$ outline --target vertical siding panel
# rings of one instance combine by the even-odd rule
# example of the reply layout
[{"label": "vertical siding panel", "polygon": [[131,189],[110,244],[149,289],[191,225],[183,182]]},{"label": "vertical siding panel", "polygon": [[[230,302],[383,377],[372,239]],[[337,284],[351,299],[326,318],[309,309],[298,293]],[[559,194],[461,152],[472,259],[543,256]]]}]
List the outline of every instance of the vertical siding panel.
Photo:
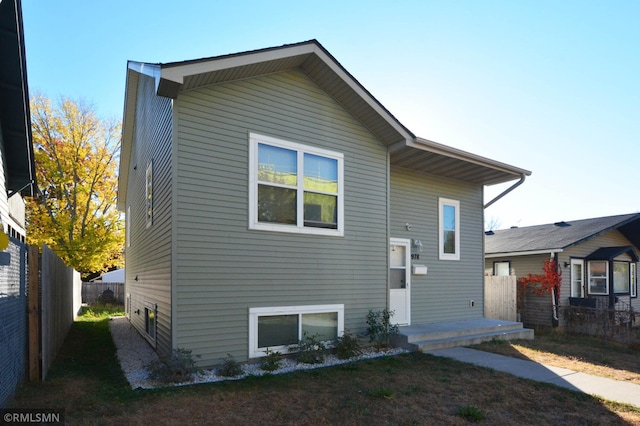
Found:
[{"label": "vertical siding panel", "polygon": [[[387,247],[386,174],[387,154],[384,145],[322,90],[298,70],[212,86],[183,93],[175,103],[177,118],[177,242],[177,346],[190,349],[201,357],[201,365],[215,365],[229,352],[241,361],[248,357],[248,337],[249,309],[253,307],[340,304],[345,305],[345,328],[355,332],[364,330],[367,310],[386,307]],[[333,237],[248,230],[249,131],[344,154],[345,237]]]},{"label": "vertical siding panel", "polygon": [[[429,323],[465,319],[474,319],[483,317],[483,226],[482,186],[430,175],[392,166],[391,171],[391,237],[418,239],[423,242],[423,251],[418,253],[412,245],[412,253],[419,255],[419,259],[412,260],[412,264],[421,264],[429,267],[427,276],[412,276],[411,301],[412,323]],[[439,260],[438,237],[438,201],[440,197],[460,200],[460,261]],[[406,229],[406,223],[411,224],[411,230]],[[470,308],[470,299],[476,303]]]},{"label": "vertical siding panel", "polygon": [[[130,227],[130,247],[125,248],[126,264],[126,285],[125,293],[131,293],[131,323],[145,335],[144,313],[145,303],[157,304],[158,309],[157,322],[157,349],[162,356],[171,352],[171,247],[172,169],[171,165],[172,157],[172,117],[171,100],[155,96],[155,84],[152,78],[142,75],[139,81],[133,146],[131,156],[126,203],[131,212],[131,217],[127,217],[127,227]],[[153,160],[153,225],[146,227],[146,206],[145,193],[146,167]]]}]

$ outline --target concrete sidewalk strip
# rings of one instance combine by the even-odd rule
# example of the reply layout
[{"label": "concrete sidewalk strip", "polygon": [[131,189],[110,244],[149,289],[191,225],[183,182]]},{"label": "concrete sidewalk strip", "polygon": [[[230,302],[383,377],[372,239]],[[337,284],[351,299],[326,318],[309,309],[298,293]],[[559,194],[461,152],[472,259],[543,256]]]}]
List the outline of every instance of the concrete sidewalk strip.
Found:
[{"label": "concrete sidewalk strip", "polygon": [[640,408],[640,385],[586,374],[563,368],[544,365],[532,361],[519,359],[464,347],[455,347],[430,351],[426,353],[436,356],[446,357],[507,373],[520,377],[536,381],[545,382],[592,395],[596,395],[609,400],[630,404]]}]

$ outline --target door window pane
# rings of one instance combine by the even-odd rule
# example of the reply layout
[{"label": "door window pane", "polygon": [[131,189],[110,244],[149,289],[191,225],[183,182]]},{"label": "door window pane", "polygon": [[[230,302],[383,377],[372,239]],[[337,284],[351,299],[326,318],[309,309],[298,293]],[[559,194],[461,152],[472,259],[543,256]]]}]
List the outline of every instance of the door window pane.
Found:
[{"label": "door window pane", "polygon": [[406,266],[406,254],[405,256],[406,251],[405,247],[400,245],[391,245],[390,260],[390,267],[402,267]]},{"label": "door window pane", "polygon": [[278,316],[262,316],[258,317],[258,347],[262,348],[288,345],[298,342],[298,315],[280,315]]},{"label": "door window pane", "polygon": [[338,320],[338,316],[337,312],[332,312],[328,313],[324,313],[302,314],[302,337],[307,336],[316,336],[317,339],[321,341],[333,340],[337,338]]},{"label": "door window pane", "polygon": [[406,288],[406,269],[390,269],[390,289],[402,289]]}]

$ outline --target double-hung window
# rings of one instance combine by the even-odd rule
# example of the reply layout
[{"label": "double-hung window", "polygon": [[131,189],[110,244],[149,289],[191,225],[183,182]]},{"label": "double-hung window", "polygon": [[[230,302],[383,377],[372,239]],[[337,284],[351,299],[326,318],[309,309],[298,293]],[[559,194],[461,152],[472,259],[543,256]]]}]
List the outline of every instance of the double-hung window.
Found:
[{"label": "double-hung window", "polygon": [[460,201],[441,198],[439,200],[439,259],[444,260],[460,260]]},{"label": "double-hung window", "polygon": [[343,154],[260,135],[250,134],[250,200],[249,229],[342,236],[344,232],[343,207],[344,203],[343,186]]},{"label": "double-hung window", "polygon": [[600,261],[591,261],[588,263],[589,285],[589,294],[594,295],[605,295],[609,294],[609,262],[604,260]]}]

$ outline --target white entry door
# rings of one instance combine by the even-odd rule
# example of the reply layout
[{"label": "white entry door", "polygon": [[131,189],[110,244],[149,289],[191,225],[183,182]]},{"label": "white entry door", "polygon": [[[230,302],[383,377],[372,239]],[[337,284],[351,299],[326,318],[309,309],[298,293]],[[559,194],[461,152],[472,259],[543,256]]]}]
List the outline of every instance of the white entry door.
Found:
[{"label": "white entry door", "polygon": [[394,324],[401,325],[410,325],[410,279],[411,275],[410,266],[410,239],[405,239],[391,238],[390,243],[390,257],[389,290],[389,309],[395,313],[391,319]]}]

